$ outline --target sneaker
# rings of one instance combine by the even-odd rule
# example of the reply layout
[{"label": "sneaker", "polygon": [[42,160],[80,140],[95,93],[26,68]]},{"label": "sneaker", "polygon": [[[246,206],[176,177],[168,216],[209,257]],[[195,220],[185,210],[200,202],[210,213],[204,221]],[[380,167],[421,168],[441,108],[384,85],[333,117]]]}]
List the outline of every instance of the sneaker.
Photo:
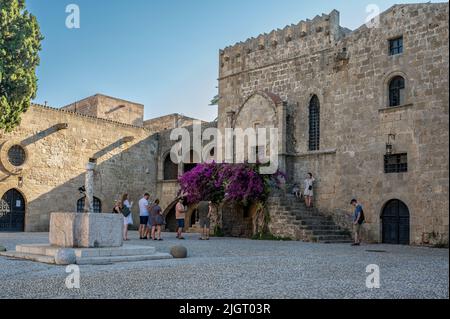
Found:
[{"label": "sneaker", "polygon": [[164,240],[160,238],[159,240],[158,238],[158,241],[162,241]]}]

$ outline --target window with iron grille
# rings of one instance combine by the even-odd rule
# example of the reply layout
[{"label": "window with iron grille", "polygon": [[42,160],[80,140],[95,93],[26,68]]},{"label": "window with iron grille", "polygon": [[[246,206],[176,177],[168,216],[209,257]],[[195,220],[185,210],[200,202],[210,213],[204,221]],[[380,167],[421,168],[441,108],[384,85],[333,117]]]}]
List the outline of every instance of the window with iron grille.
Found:
[{"label": "window with iron grille", "polygon": [[386,174],[393,173],[400,173],[407,172],[408,170],[408,165],[407,154],[405,153],[403,154],[399,154],[385,155],[385,160],[384,165]]},{"label": "window with iron grille", "polygon": [[389,102],[391,107],[400,106],[404,104],[405,102],[404,91],[405,93],[405,82],[404,78],[400,76],[396,76],[390,81],[389,88]]},{"label": "window with iron grille", "polygon": [[318,151],[320,148],[320,103],[318,98],[315,94],[310,100],[309,109],[309,151]]},{"label": "window with iron grille", "polygon": [[[93,200],[94,201],[93,203],[94,213],[101,213],[102,211],[101,206],[101,202],[98,198],[94,197]],[[77,211],[78,213],[82,213],[84,212],[85,204],[85,196],[77,201]]]},{"label": "window with iron grille", "polygon": [[398,37],[400,38],[397,38],[389,40],[389,49],[390,55],[395,55],[403,53],[403,37]]},{"label": "window with iron grille", "polygon": [[16,167],[20,167],[21,166],[25,163],[26,159],[26,155],[25,151],[23,147],[19,145],[13,145],[8,151],[8,159],[11,164]]}]

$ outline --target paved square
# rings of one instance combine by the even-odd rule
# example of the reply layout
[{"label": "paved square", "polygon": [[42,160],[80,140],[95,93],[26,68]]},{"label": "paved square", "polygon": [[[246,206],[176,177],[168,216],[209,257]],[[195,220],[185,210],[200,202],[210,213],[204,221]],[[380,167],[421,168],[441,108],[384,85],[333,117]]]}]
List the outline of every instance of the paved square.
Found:
[{"label": "paved square", "polygon": [[[188,298],[417,298],[449,298],[449,249],[434,249],[422,247],[379,245],[367,245],[355,248],[345,244],[314,244],[295,242],[254,241],[245,239],[213,238],[209,241],[198,241],[198,235],[192,234],[186,236],[187,240],[182,242],[175,239],[173,234],[164,234],[165,242],[141,241],[137,239],[138,234],[133,232],[129,244],[155,246],[159,252],[169,252],[170,247],[180,243],[188,248],[190,258],[182,260],[164,260],[94,266],[81,265],[81,289],[66,289],[65,280],[68,275],[62,267],[0,257],[0,298]],[[48,243],[48,233],[0,233],[0,243],[10,250],[15,248],[15,244]],[[372,290],[366,288],[366,267],[371,264],[379,265],[381,275],[381,288]]]}]

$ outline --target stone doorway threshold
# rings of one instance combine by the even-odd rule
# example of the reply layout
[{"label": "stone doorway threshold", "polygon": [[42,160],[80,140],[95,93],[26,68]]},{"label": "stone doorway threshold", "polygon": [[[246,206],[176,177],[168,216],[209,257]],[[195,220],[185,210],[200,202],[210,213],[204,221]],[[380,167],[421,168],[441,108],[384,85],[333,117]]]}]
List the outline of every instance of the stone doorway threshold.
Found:
[{"label": "stone doorway threshold", "polygon": [[15,251],[0,252],[0,256],[18,259],[22,259],[49,264],[58,264],[56,256],[63,250],[71,250],[75,253],[76,259],[76,264],[81,265],[98,265],[122,262],[132,262],[152,260],[170,259],[173,258],[170,254],[164,253],[158,253],[154,247],[142,246],[126,245],[116,248],[63,248],[47,245],[38,244],[36,245],[17,245]]}]

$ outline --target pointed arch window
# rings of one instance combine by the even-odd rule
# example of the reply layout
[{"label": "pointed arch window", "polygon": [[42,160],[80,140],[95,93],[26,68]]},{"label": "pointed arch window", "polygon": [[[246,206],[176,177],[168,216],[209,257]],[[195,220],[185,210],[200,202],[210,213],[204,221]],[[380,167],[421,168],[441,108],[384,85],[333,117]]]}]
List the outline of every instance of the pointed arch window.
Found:
[{"label": "pointed arch window", "polygon": [[311,99],[309,105],[309,151],[318,151],[320,148],[320,102],[318,97],[315,94]]},{"label": "pointed arch window", "polygon": [[169,153],[166,157],[164,161],[163,167],[164,171],[163,173],[164,175],[164,180],[168,181],[169,180],[177,180],[178,178],[178,165],[173,162]]}]

